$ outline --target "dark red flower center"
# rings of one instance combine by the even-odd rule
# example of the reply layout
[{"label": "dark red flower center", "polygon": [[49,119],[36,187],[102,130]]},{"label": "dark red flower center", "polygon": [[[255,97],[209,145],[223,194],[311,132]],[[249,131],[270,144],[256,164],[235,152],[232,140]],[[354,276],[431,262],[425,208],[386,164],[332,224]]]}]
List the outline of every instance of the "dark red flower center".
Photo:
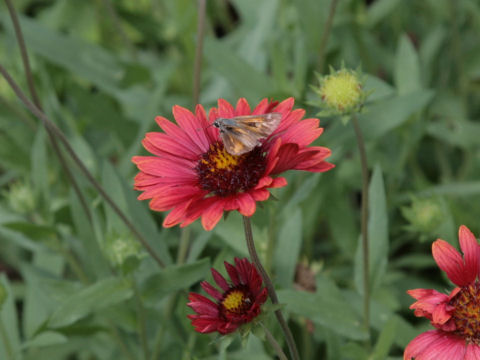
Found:
[{"label": "dark red flower center", "polygon": [[[220,313],[229,318],[236,318],[240,317],[247,316],[249,311],[253,304],[254,300],[248,288],[244,285],[240,285],[231,288],[224,294],[223,298],[219,304],[220,308]],[[245,322],[249,320],[249,318],[245,318]]]},{"label": "dark red flower center", "polygon": [[225,197],[248,190],[256,186],[261,178],[264,174],[266,166],[266,159],[261,147],[257,147],[247,153],[237,156],[229,154],[225,149],[222,142],[217,142],[210,145],[210,149],[202,155],[195,169],[198,175],[199,186],[204,190],[219,196]]},{"label": "dark red flower center", "polygon": [[454,306],[454,310],[452,314],[452,318],[456,326],[456,333],[464,338],[468,341],[473,342],[480,345],[480,286],[477,281],[473,284],[462,288],[460,292],[450,301],[450,305]]}]

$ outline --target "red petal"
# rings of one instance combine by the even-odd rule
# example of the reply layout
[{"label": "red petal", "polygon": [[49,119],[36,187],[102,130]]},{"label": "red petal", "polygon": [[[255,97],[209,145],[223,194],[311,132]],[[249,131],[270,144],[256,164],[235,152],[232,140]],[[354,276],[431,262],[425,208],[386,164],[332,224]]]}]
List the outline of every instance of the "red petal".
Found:
[{"label": "red petal", "polygon": [[404,360],[411,360],[413,357],[416,360],[464,360],[465,348],[465,340],[454,335],[449,334],[445,332],[437,330],[431,330],[421,334],[409,343],[404,352]]},{"label": "red petal", "polygon": [[458,286],[465,286],[472,282],[471,274],[467,274],[465,271],[465,267],[461,256],[455,248],[444,240],[438,239],[432,245],[432,253],[435,260],[440,268],[445,271],[449,279]]},{"label": "red petal", "polygon": [[245,193],[241,194],[237,197],[238,211],[243,215],[248,217],[252,216],[255,212],[256,208],[256,203],[255,201],[249,193]]},{"label": "red petal", "polygon": [[209,147],[209,142],[202,127],[202,125],[196,118],[194,114],[187,109],[177,105],[175,105],[172,111],[175,119],[180,126],[185,132],[189,137],[193,143],[195,143],[202,152],[206,152]]},{"label": "red petal", "polygon": [[229,263],[225,261],[224,264],[225,267],[230,278],[235,286],[238,286],[240,283],[237,271],[235,267]]},{"label": "red petal", "polygon": [[227,102],[227,101],[223,99],[219,99],[218,102],[218,116],[222,118],[232,118],[235,116],[235,112],[231,104]]},{"label": "red petal", "polygon": [[205,211],[203,212],[201,221],[203,226],[206,231],[211,231],[220,220],[222,216],[223,213],[225,200],[217,200]]},{"label": "red petal", "polygon": [[225,279],[218,271],[213,268],[212,267],[211,272],[213,277],[218,286],[224,291],[225,291],[229,290],[230,286],[229,285]]},{"label": "red petal", "polygon": [[235,115],[238,116],[249,115],[251,114],[251,110],[249,105],[245,98],[240,98],[237,103],[236,106]]},{"label": "red petal", "polygon": [[460,247],[464,255],[465,263],[465,276],[472,281],[476,278],[479,270],[480,247],[474,235],[466,226],[462,225],[459,229],[459,239]]},{"label": "red petal", "polygon": [[209,283],[206,281],[202,281],[201,284],[202,288],[211,296],[217,300],[222,300],[222,294],[214,287]]}]

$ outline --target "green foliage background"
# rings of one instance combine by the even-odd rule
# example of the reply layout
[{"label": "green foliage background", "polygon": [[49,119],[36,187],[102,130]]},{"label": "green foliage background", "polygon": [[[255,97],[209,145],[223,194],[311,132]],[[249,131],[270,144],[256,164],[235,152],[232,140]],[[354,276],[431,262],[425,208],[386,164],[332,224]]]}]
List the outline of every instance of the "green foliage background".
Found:
[{"label": "green foliage background", "polygon": [[[373,92],[359,117],[366,142],[371,175],[370,210],[373,347],[365,348],[366,333],[362,326],[362,262],[359,249],[360,217],[359,195],[361,187],[359,158],[351,124],[343,125],[339,118],[321,118],[325,131],[315,144],[330,147],[336,168],[326,174],[288,173],[289,186],[274,192],[279,201],[269,201],[253,216],[255,240],[268,270],[273,276],[303,359],[401,359],[403,348],[420,332],[429,328],[428,321],[414,319],[408,308],[412,301],[404,291],[417,287],[450,289],[430,254],[431,241],[439,236],[457,246],[457,229],[462,223],[480,235],[480,4],[478,0],[340,0],[326,48],[325,69],[318,69],[319,49],[331,0],[208,0],[200,102],[209,109],[220,97],[234,103],[243,96],[253,105],[267,96],[279,101],[291,96],[314,117],[318,100],[310,85],[317,85],[315,71],[326,74],[329,66],[361,67],[366,76],[365,90]],[[68,157],[68,163],[92,212],[90,222],[49,144],[48,137],[40,122],[27,112],[2,78],[0,85],[0,280],[8,295],[0,313],[0,359],[84,359],[274,359],[270,347],[252,334],[242,347],[239,337],[230,343],[195,333],[186,317],[187,290],[199,291],[198,281],[210,278],[210,266],[221,268],[224,260],[247,256],[240,216],[233,214],[208,234],[196,222],[185,234],[192,242],[185,259],[179,246],[180,230],[160,228],[164,214],[152,213],[132,189],[135,170],[130,157],[143,153],[140,142],[146,131],[158,131],[153,119],[157,114],[172,119],[171,108],[174,103],[191,108],[198,3],[191,0],[112,0],[115,14],[108,10],[107,0],[19,0],[14,2],[19,14],[44,112],[64,131],[76,152],[167,265],[161,270]],[[26,80],[9,15],[3,1],[0,6],[0,61],[27,92]],[[301,260],[316,268],[316,293],[306,293],[294,285],[295,266]],[[281,332],[272,319],[267,325],[281,342]]]}]

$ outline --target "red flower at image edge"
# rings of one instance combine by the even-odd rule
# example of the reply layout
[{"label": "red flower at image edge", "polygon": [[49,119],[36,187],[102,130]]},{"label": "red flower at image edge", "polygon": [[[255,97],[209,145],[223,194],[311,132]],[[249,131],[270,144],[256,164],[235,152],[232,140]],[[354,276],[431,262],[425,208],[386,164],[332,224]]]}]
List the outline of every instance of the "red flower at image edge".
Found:
[{"label": "red flower at image edge", "polygon": [[[292,110],[295,99],[289,98],[279,104],[263,99],[252,112],[249,105],[245,99],[241,98],[235,108],[223,99],[218,100],[218,108],[212,108],[207,119],[205,111],[201,105],[197,105],[195,114],[180,106],[173,106],[173,114],[178,126],[163,117],[157,117],[156,122],[164,132],[151,132],[146,134],[143,145],[153,156],[136,156],[131,159],[140,171],[135,178],[134,188],[143,192],[137,199],[151,199],[149,205],[152,210],[159,211],[171,210],[164,220],[163,227],[171,227],[178,224],[182,227],[187,226],[200,217],[205,230],[212,230],[220,219],[224,211],[238,210],[242,215],[249,216],[253,215],[256,209],[256,201],[266,201],[270,195],[269,188],[278,188],[287,185],[285,178],[276,176],[291,169],[315,172],[324,172],[335,166],[323,160],[331,154],[328,148],[317,146],[308,146],[324,132],[319,126],[319,120],[314,118],[301,120],[306,112],[302,109]],[[274,132],[252,151],[239,156],[231,155],[225,150],[217,128],[210,125],[218,118],[232,118],[236,116],[265,114],[274,112],[282,114],[281,122]]]},{"label": "red flower at image edge", "polygon": [[221,291],[219,291],[213,286],[204,280],[201,284],[202,288],[217,302],[214,302],[206,297],[196,293],[190,293],[188,306],[192,308],[197,314],[188,315],[188,318],[192,320],[192,324],[197,332],[204,333],[218,332],[223,335],[233,332],[241,325],[249,322],[260,314],[261,310],[261,305],[266,301],[268,293],[266,288],[262,288],[262,280],[253,264],[250,263],[246,258],[242,259],[235,258],[235,267],[227,262],[223,262],[231,280],[231,284],[218,272],[212,268],[211,271],[214,279]]},{"label": "red flower at image edge", "polygon": [[480,247],[475,237],[467,227],[461,226],[459,230],[459,241],[463,256],[453,247],[445,241],[440,239],[435,241],[432,246],[433,257],[440,268],[445,271],[449,279],[457,286],[447,295],[431,289],[419,289],[409,290],[408,294],[417,300],[411,307],[417,317],[427,317],[436,329],[422,333],[409,343],[404,352],[404,359],[427,360],[480,360],[480,284],[478,280],[480,268]]}]

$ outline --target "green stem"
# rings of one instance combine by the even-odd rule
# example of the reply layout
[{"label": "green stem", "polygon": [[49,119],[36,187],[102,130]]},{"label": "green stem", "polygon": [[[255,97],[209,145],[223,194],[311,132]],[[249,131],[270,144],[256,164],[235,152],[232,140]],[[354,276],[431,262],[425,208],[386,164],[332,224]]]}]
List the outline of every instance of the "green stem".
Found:
[{"label": "green stem", "polygon": [[325,25],[320,44],[319,52],[318,69],[319,72],[322,73],[325,60],[325,52],[328,40],[331,30],[336,9],[339,0],[332,0],[330,6],[329,14]]},{"label": "green stem", "polygon": [[166,266],[146,240],[124,213],[96,180],[73,149],[63,132],[37,107],[27,98],[5,68],[0,64],[0,72],[20,100],[35,116],[41,120],[44,126],[56,136],[65,147],[68,153],[77,165],[81,171],[94,188],[96,189],[106,202],[114,211],[140,242],[161,268]]},{"label": "green stem", "polygon": [[203,42],[205,26],[206,10],[206,0],[198,0],[198,17],[197,30],[196,47],[194,65],[193,93],[193,102],[195,107],[199,102],[200,89],[201,79],[201,69],[203,54]]},{"label": "green stem", "polygon": [[267,339],[277,354],[280,360],[287,360],[287,358],[285,354],[282,349],[269,330],[260,322],[260,324],[262,327],[265,333]]},{"label": "green stem", "polygon": [[[272,282],[264,268],[260,260],[256,251],[252,233],[252,229],[250,219],[249,217],[243,216],[244,231],[248,250],[252,261],[259,272],[267,289],[270,298],[273,304],[278,304],[279,302]],[[275,313],[277,319],[284,334],[291,356],[293,360],[299,360],[299,354],[292,334],[280,310],[276,310]]]},{"label": "green stem", "polygon": [[369,182],[368,166],[364,140],[358,121],[356,114],[352,114],[352,120],[356,136],[360,158],[362,173],[362,194],[361,217],[362,248],[363,266],[364,305],[364,325],[368,335],[368,339],[370,339],[370,301],[369,252],[368,227],[368,212],[369,206],[368,202],[369,198],[368,190]]},{"label": "green stem", "polygon": [[119,346],[124,355],[130,360],[137,360],[135,357],[128,348],[127,346],[122,339],[122,338],[117,328],[110,322],[108,322],[109,326],[112,336]]},{"label": "green stem", "polygon": [[8,338],[6,330],[1,317],[0,318],[0,335],[5,346],[5,350],[8,358],[10,360],[14,360],[15,358],[10,342]]}]

